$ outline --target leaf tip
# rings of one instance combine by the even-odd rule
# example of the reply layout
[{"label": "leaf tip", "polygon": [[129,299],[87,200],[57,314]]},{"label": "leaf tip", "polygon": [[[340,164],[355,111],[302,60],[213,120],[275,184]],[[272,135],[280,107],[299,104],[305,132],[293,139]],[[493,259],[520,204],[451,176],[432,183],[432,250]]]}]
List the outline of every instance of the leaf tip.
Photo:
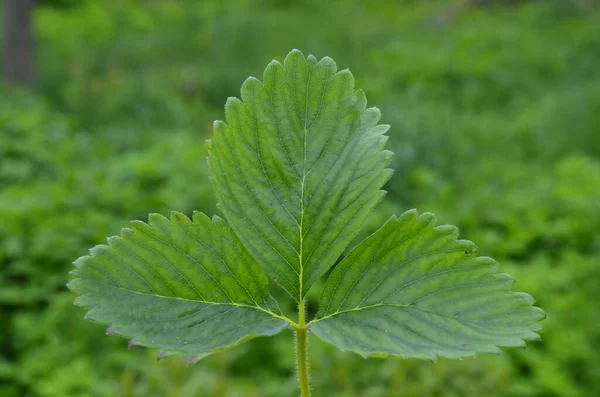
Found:
[{"label": "leaf tip", "polygon": [[194,211],[193,215],[192,216],[192,221],[195,223],[206,224],[210,222],[210,218],[204,213],[200,211]]},{"label": "leaf tip", "polygon": [[[329,69],[333,71],[337,71],[337,65],[335,61],[330,57],[329,56],[325,56],[317,63],[317,67],[324,67]],[[348,73],[341,71],[336,74],[348,74],[353,78],[352,74],[351,74],[348,69]]]},{"label": "leaf tip", "polygon": [[379,108],[375,106],[368,108],[363,112],[363,114],[367,119],[371,125],[376,126],[379,121],[381,117],[381,112]]},{"label": "leaf tip", "polygon": [[213,122],[213,130],[216,132],[226,128],[227,126],[227,125],[224,121],[220,120],[216,120],[214,121]]},{"label": "leaf tip", "polygon": [[281,64],[278,60],[274,59],[272,59],[267,66],[266,69],[267,70],[273,67],[277,67],[282,65]]},{"label": "leaf tip", "polygon": [[536,332],[535,332],[530,335],[528,339],[528,340],[533,341],[542,341],[542,339],[541,335]]},{"label": "leaf tip", "polygon": [[[170,223],[169,219],[163,215],[159,213],[150,213],[148,217],[148,223],[146,224],[143,222],[140,223],[154,227],[159,224]],[[137,226],[138,225],[142,226],[138,222]]]},{"label": "leaf tip", "polygon": [[[78,296],[73,302],[73,306],[81,307],[83,306],[81,297],[82,298],[83,298],[82,296]],[[76,291],[71,290],[74,292]]]},{"label": "leaf tip", "polygon": [[[380,124],[376,126],[378,128],[374,128],[373,131],[374,132],[380,135],[384,135],[386,133],[390,130],[391,126],[390,124]],[[393,151],[392,154],[393,156]]]},{"label": "leaf tip", "polygon": [[70,290],[74,292],[76,292],[76,280],[70,280],[66,285],[66,287]]},{"label": "leaf tip", "polygon": [[[101,255],[111,248],[109,247],[111,246],[103,244],[99,244],[89,249],[90,255],[88,256],[95,257]],[[114,236],[107,238],[107,241],[112,241],[112,237],[116,237]]]},{"label": "leaf tip", "polygon": [[296,49],[292,49],[286,56],[283,63],[284,63],[284,68],[287,69],[293,68],[292,64],[299,62],[303,64],[305,68],[307,63],[305,56],[300,50]]},{"label": "leaf tip", "polygon": [[189,223],[191,222],[189,217],[182,213],[177,211],[171,211],[170,215],[170,219],[171,223]]},{"label": "leaf tip", "polygon": [[[532,306],[532,310],[535,320],[539,322],[545,320],[547,317],[547,313],[542,309],[536,306]],[[541,331],[541,327],[540,325],[540,329]]]},{"label": "leaf tip", "polygon": [[79,269],[83,267],[90,256],[89,255],[85,255],[78,258],[74,261],[72,263],[75,267],[75,268]]},{"label": "leaf tip", "polygon": [[245,103],[252,103],[257,102],[255,98],[260,91],[264,86],[262,82],[256,77],[250,76],[243,83],[241,87],[241,100]]},{"label": "leaf tip", "polygon": [[109,326],[106,330],[105,334],[108,336],[114,335],[118,333],[117,332],[112,325],[109,325]]},{"label": "leaf tip", "polygon": [[417,218],[418,217],[418,213],[417,209],[414,208],[406,211],[398,217],[396,217],[396,220],[400,222],[406,222]]},{"label": "leaf tip", "polygon": [[294,48],[287,54],[286,58],[292,55],[299,55],[303,57],[304,59],[304,54],[299,49],[295,48]]}]

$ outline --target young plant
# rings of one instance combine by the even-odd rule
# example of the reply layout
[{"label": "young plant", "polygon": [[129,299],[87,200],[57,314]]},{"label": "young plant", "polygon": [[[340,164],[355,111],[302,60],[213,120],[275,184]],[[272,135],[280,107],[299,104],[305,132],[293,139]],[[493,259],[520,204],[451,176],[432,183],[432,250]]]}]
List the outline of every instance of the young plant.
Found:
[{"label": "young plant", "polygon": [[[498,352],[498,346],[524,346],[524,340],[537,340],[544,314],[528,294],[512,292],[513,278],[497,272],[499,264],[491,258],[477,256],[473,242],[458,239],[458,229],[452,226],[437,226],[434,215],[411,210],[398,217],[393,216],[377,231],[341,257],[369,214],[386,194],[381,189],[393,172],[388,166],[393,153],[384,150],[389,126],[378,124],[381,115],[377,108],[367,108],[364,92],[355,89],[353,75],[347,70],[338,71],[333,60],[327,57],[320,60],[293,50],[282,64],[273,60],[264,71],[263,82],[250,76],[241,87],[241,98],[228,98],[225,108],[226,122],[214,122],[214,139],[208,143],[211,178],[225,220],[195,212],[191,218],[173,211],[169,219],[152,213],[148,223],[133,221],[131,227],[76,261],[70,288],[80,295],[75,303],[90,308],[85,318],[108,325],[107,333],[130,337],[130,346],[145,346],[160,349],[158,357],[184,353],[191,362],[259,336],[271,336],[289,327],[295,332],[299,383],[302,397],[310,396],[307,356],[307,336],[309,332],[343,350],[349,350],[366,357],[420,358],[425,359],[470,357],[480,352]],[[297,319],[284,316],[267,288],[270,277],[298,303]],[[309,289],[337,263],[328,276],[315,319],[307,319],[304,299]]]}]

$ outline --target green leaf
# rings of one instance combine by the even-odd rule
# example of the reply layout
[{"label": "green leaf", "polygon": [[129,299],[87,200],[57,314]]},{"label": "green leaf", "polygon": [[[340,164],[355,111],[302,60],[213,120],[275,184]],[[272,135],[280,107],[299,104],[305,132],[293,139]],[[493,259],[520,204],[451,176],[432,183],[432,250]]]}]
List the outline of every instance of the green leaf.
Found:
[{"label": "green leaf", "polygon": [[438,356],[452,358],[472,356],[479,352],[498,352],[497,346],[524,346],[524,340],[538,339],[539,321],[546,316],[542,310],[533,306],[534,300],[528,294],[511,292],[514,280],[506,274],[497,274],[498,264],[491,258],[476,256],[473,242],[457,239],[458,229],[452,226],[436,226],[434,215],[427,213],[418,216],[414,209],[398,217],[393,217],[376,232],[360,244],[344,258],[332,272],[326,284],[316,319],[310,325],[311,331],[322,339],[346,350],[350,350],[365,356],[390,357],[416,357],[434,359]]},{"label": "green leaf", "polygon": [[108,238],[108,245],[98,245],[91,250],[91,254],[75,260],[76,269],[72,272],[76,278],[67,285],[79,295],[75,304],[91,308],[85,318],[110,325],[107,334],[119,334],[132,339],[130,346],[145,346],[162,349],[159,357],[176,353],[183,353],[193,357],[202,357],[221,349],[232,347],[256,336],[276,334],[289,324],[280,313],[276,302],[268,293],[266,275],[223,220],[217,217],[211,219],[199,212],[194,213],[193,221],[181,213],[172,212],[170,220],[158,214],[149,215],[149,224],[139,221],[132,222],[132,228],[123,230],[122,236]]},{"label": "green leaf", "polygon": [[297,300],[303,297],[313,283],[334,264],[362,225],[366,217],[385,194],[380,189],[393,173],[387,166],[393,153],[383,150],[387,138],[384,134],[390,126],[377,124],[381,115],[377,108],[366,109],[366,98],[363,92],[354,88],[354,78],[348,70],[338,71],[334,61],[327,56],[319,61],[313,56],[306,58],[295,49],[286,58],[283,65],[276,61],[271,62],[264,72],[263,83],[252,77],[245,81],[241,90],[241,99],[229,98],[226,104],[226,123],[217,121],[214,126],[214,141],[209,143],[211,175],[220,206],[230,224],[251,253],[277,282]]}]

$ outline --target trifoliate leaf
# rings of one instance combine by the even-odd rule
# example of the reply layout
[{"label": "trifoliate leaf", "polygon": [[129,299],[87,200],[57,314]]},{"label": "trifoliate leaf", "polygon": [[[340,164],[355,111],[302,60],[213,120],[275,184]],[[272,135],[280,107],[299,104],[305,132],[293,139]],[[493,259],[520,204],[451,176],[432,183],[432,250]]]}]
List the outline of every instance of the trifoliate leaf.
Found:
[{"label": "trifoliate leaf", "polygon": [[434,359],[438,356],[452,358],[473,356],[478,352],[498,352],[497,346],[524,346],[524,340],[538,339],[539,322],[545,316],[542,310],[533,306],[534,300],[528,294],[512,292],[513,280],[509,275],[497,273],[498,265],[492,258],[476,257],[475,246],[469,241],[457,240],[458,230],[452,226],[436,226],[433,214],[426,213],[419,216],[413,209],[398,218],[393,217],[376,232],[360,244],[339,263],[328,279],[320,303],[320,310],[310,326],[311,331],[322,339],[346,350],[350,350],[365,356],[392,357],[416,357]]},{"label": "trifoliate leaf", "polygon": [[156,214],[150,215],[149,224],[138,221],[132,222],[132,229],[124,229],[121,237],[110,237],[107,244],[94,247],[89,255],[75,260],[74,280],[67,286],[79,294],[76,304],[91,308],[85,318],[110,325],[106,334],[118,334],[131,338],[130,347],[144,346],[162,349],[157,358],[177,353],[188,354],[190,363],[215,351],[234,346],[256,336],[276,334],[287,325],[272,297],[268,293],[266,275],[224,221],[216,217],[212,219],[201,213],[195,213],[192,220],[182,214],[173,212],[170,219]]},{"label": "trifoliate leaf", "polygon": [[211,175],[220,206],[227,219],[247,248],[276,281],[297,300],[306,294],[311,285],[332,266],[357,232],[367,216],[385,194],[380,189],[393,173],[387,166],[392,154],[382,149],[387,139],[383,134],[388,130],[388,125],[377,125],[381,114],[377,108],[366,109],[366,97],[362,91],[355,91],[353,75],[347,70],[338,71],[334,61],[327,56],[319,61],[313,56],[306,58],[295,49],[286,58],[283,65],[276,61],[271,62],[265,70],[262,83],[255,78],[246,79],[241,90],[241,99],[229,98],[226,105],[226,122],[216,122],[214,126],[214,140],[209,144]]}]

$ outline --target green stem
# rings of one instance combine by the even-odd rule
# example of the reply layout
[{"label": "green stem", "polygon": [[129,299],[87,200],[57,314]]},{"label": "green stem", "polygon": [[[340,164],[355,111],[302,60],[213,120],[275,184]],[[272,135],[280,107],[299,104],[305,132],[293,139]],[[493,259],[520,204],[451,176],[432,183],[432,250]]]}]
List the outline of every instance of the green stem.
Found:
[{"label": "green stem", "polygon": [[299,306],[299,313],[298,326],[295,330],[296,334],[297,360],[297,368],[301,397],[310,397],[311,393],[309,383],[307,352],[307,338],[308,328],[305,323],[305,307],[304,300],[301,298]]}]

